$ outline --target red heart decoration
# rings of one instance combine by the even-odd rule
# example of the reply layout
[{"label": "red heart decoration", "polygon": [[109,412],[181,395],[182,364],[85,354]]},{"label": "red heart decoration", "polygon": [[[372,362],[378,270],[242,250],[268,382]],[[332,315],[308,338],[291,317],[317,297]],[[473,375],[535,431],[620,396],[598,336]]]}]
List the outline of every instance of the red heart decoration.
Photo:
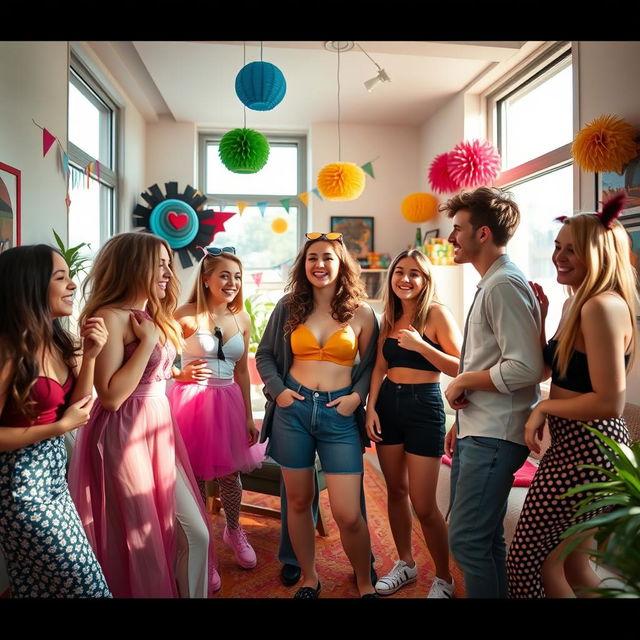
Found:
[{"label": "red heart decoration", "polygon": [[185,213],[177,213],[172,211],[168,213],[168,221],[176,230],[180,230],[188,224],[188,215]]}]

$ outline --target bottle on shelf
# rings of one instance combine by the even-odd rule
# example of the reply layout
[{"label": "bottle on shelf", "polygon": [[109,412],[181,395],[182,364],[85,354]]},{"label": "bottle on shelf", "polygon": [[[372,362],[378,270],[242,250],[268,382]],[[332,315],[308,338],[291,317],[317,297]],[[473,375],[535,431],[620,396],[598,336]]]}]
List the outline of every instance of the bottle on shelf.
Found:
[{"label": "bottle on shelf", "polygon": [[417,249],[422,250],[423,245],[422,240],[421,228],[417,227],[415,242],[415,247],[413,248]]}]

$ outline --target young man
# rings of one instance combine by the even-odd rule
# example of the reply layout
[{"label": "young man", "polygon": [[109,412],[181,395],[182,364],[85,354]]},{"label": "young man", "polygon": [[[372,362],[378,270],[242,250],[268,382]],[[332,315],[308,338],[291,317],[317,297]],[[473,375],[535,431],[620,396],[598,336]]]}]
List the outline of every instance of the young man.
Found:
[{"label": "young man", "polygon": [[455,224],[448,240],[454,245],[455,263],[471,263],[481,276],[476,294],[466,319],[459,373],[444,392],[448,402],[457,412],[456,424],[446,436],[445,451],[452,457],[449,539],[451,551],[464,574],[467,597],[507,598],[506,556],[503,523],[514,475],[529,454],[525,445],[523,426],[539,396],[538,385],[543,369],[540,341],[541,319],[539,305],[524,275],[508,258],[505,247],[518,226],[520,217],[517,205],[499,190],[483,187],[471,192],[464,192],[450,199],[442,208]]}]

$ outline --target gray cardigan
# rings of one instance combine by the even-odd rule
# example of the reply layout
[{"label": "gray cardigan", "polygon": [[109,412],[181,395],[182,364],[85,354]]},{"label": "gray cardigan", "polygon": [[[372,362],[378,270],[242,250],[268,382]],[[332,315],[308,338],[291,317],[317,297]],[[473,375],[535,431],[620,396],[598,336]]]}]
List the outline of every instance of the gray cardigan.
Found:
[{"label": "gray cardigan", "polygon": [[[256,353],[256,363],[258,371],[264,383],[263,392],[266,398],[265,413],[261,430],[260,442],[264,442],[271,432],[275,405],[275,398],[287,388],[284,381],[291,367],[293,360],[290,338],[284,336],[284,328],[288,315],[288,310],[285,302],[288,296],[284,296],[277,304],[272,312]],[[364,406],[369,390],[371,373],[375,362],[379,331],[377,319],[374,312],[374,332],[364,355],[352,370],[352,390],[359,394],[362,401],[355,413],[363,445],[367,447],[369,443],[364,426],[365,415]]]}]

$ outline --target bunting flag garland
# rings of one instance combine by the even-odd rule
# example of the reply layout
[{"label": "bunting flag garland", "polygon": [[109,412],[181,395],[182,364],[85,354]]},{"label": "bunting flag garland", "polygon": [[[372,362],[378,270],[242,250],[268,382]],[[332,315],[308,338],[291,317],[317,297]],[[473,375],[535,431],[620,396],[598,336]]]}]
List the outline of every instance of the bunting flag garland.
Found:
[{"label": "bunting flag garland", "polygon": [[254,281],[257,287],[259,287],[261,283],[263,274],[263,272],[256,272],[251,274]]},{"label": "bunting flag garland", "polygon": [[303,192],[305,193],[298,194],[299,199],[302,201],[306,208],[307,206],[308,208],[309,194],[308,192],[307,192]]},{"label": "bunting flag garland", "polygon": [[43,157],[45,157],[48,152],[55,141],[56,141],[56,137],[51,134],[46,128],[43,128]]},{"label": "bunting flag garland", "polygon": [[257,202],[257,206],[259,209],[262,217],[264,218],[267,206],[268,206],[268,202]]},{"label": "bunting flag garland", "polygon": [[312,191],[322,202],[324,199],[320,193],[318,188],[316,187],[312,189]]},{"label": "bunting flag garland", "polygon": [[95,164],[95,170],[96,176],[99,181],[100,177],[100,162],[96,160],[94,164]]},{"label": "bunting flag garland", "polygon": [[290,198],[283,198],[285,199],[281,199],[280,201],[285,209],[288,214],[289,212],[291,200]]},{"label": "bunting flag garland", "polygon": [[374,172],[373,169],[372,162],[368,162],[361,166],[361,167],[365,172],[373,178],[375,178]]},{"label": "bunting flag garland", "polygon": [[250,203],[244,202],[237,202],[236,205],[237,206],[239,215],[242,215],[245,209],[248,205]]}]

